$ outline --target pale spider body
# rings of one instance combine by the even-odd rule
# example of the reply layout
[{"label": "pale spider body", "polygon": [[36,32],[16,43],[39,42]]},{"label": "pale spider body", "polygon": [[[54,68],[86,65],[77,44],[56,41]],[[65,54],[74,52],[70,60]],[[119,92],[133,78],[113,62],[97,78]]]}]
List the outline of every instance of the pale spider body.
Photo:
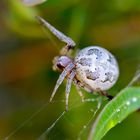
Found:
[{"label": "pale spider body", "polygon": [[94,91],[98,92],[103,95],[109,97],[107,98],[112,99],[112,96],[107,94],[105,91],[111,88],[116,82],[118,78],[119,74],[119,69],[118,64],[115,58],[110,52],[103,48],[96,46],[90,46],[83,49],[79,51],[75,57],[73,59],[69,52],[73,49],[76,44],[73,40],[62,33],[55,28],[42,18],[41,17],[37,17],[38,21],[50,30],[57,38],[66,43],[66,46],[63,47],[60,52],[60,56],[55,57],[53,61],[53,69],[62,71],[57,81],[54,89],[50,99],[51,102],[58,88],[61,84],[65,78],[67,78],[66,91],[65,90],[66,96],[66,110],[68,110],[68,99],[71,87],[72,82],[74,83],[80,96],[81,96],[83,102],[83,95],[80,89],[82,87],[87,91],[93,93]]},{"label": "pale spider body", "polygon": [[93,91],[97,91],[101,90],[103,91],[108,89],[112,87],[116,82],[118,78],[119,72],[118,65],[116,60],[112,54],[105,49],[102,48],[97,46],[90,46],[81,50],[77,55],[74,60],[76,67],[76,76],[78,80],[86,86],[86,85],[90,87]]}]

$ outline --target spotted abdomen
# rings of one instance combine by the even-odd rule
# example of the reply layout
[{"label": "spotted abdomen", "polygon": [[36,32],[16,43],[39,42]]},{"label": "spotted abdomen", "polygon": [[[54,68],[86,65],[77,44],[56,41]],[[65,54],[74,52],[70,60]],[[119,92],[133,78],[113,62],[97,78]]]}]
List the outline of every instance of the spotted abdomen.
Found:
[{"label": "spotted abdomen", "polygon": [[77,79],[84,85],[86,86],[87,85],[94,90],[106,90],[112,87],[116,82],[118,78],[119,74],[119,70],[117,62],[115,58],[110,52],[103,48],[96,46],[89,46],[91,47],[87,47],[79,51],[79,52],[75,58],[76,70]]}]

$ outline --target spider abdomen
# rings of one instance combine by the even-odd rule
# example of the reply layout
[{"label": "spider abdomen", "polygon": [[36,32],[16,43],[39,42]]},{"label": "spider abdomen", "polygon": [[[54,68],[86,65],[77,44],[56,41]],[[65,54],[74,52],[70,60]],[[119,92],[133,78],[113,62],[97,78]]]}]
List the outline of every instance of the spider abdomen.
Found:
[{"label": "spider abdomen", "polygon": [[110,52],[103,48],[96,46],[89,46],[79,51],[79,52],[75,58],[76,70],[76,76],[79,81],[84,85],[89,87],[93,90],[106,90],[110,88],[115,84],[117,80],[119,75],[119,71],[118,64],[115,58]]}]

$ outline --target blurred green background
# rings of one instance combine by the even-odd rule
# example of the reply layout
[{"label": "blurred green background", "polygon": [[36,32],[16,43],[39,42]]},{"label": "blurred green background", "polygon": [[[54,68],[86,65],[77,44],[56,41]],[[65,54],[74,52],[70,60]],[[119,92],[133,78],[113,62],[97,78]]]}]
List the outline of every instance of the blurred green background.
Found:
[{"label": "blurred green background", "polygon": [[[59,74],[60,73],[52,71],[52,61],[53,57],[59,54],[59,51],[64,44],[58,40],[42,28],[35,19],[35,15],[40,15],[58,29],[71,37],[77,44],[77,49],[83,48],[89,45],[99,45],[111,51],[116,57],[119,63],[120,69],[120,77],[117,83],[113,88],[109,90],[110,94],[115,95],[128,84],[138,69],[140,62],[140,0],[108,0],[104,1],[100,0],[50,0],[40,5],[32,7],[27,7],[18,0],[1,0],[0,3],[0,80],[0,139],[4,139],[17,129],[20,125],[22,127],[8,138],[11,140],[33,140],[39,138],[45,130],[51,126],[55,122],[65,109],[65,104],[63,101],[65,98],[64,90],[65,86],[65,81],[58,91],[54,99],[53,103],[47,105],[40,111],[41,106],[47,103]],[[51,130],[43,139],[66,140],[74,140],[78,139],[86,140],[92,123],[96,117],[92,118],[92,116],[97,106],[97,102],[90,102],[82,103],[78,94],[74,86],[72,86],[69,103],[69,111],[62,116],[62,117]],[[103,139],[106,140],[124,140],[140,140],[140,112],[135,112],[124,121],[111,130]],[[97,96],[88,94],[87,92],[83,91],[86,98],[96,98]],[[34,116],[28,122],[27,120],[37,111],[40,112]],[[85,128],[85,125],[89,122],[91,123]],[[108,102],[104,101],[102,107]],[[24,125],[24,121],[27,121]]]}]

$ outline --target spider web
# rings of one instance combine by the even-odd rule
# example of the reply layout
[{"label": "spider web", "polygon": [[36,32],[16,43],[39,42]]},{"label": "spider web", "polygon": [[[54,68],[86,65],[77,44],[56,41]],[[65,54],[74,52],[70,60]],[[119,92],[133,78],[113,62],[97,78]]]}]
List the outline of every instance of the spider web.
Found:
[{"label": "spider web", "polygon": [[135,85],[134,86],[140,85],[140,66],[138,66],[138,70],[136,72],[134,76],[127,86],[128,87]]},{"label": "spider web", "polygon": [[[76,139],[79,140],[83,139],[84,135],[86,135],[86,130],[87,132],[89,128],[90,130],[90,125],[93,120],[94,120],[96,115],[99,111],[101,108],[103,100],[105,100],[107,99],[100,96],[93,96],[93,98],[88,98],[83,102],[82,102],[78,99],[71,100],[72,104],[69,107],[69,108],[68,112],[64,111],[60,112],[58,116],[56,118],[46,129],[42,130],[42,131],[38,137],[35,139],[40,140],[52,139],[55,138],[58,134],[60,132],[57,132],[54,130],[57,124],[63,119],[68,117],[69,116],[69,112],[74,110],[77,108],[82,108],[82,105],[89,103],[96,103],[96,105],[92,108],[87,108],[87,112],[91,112],[90,113],[89,117],[86,122],[85,120],[83,123],[85,124],[81,125],[81,126],[80,130],[77,135]],[[13,131],[4,138],[2,139],[5,140],[9,140],[11,139],[18,134],[25,125],[27,125],[40,114],[40,113],[49,108],[48,106],[51,104],[53,104],[58,105],[55,103],[63,103],[66,101],[64,100],[56,100],[52,102],[51,103],[47,101],[38,109],[31,115],[24,120],[26,121],[21,122],[21,124]],[[140,68],[138,68],[138,69],[134,76],[127,86],[126,87],[126,88],[130,86],[136,85],[140,85]],[[73,122],[68,122],[72,125],[75,125],[71,123]],[[50,133],[53,133],[53,135],[50,135]],[[65,125],[67,125],[66,123]]]},{"label": "spider web", "polygon": [[[83,134],[88,128],[91,122],[94,118],[96,114],[100,108],[102,103],[102,99],[101,97],[97,97],[95,98],[89,98],[85,99],[85,102],[84,103],[80,101],[78,100],[80,99],[76,99],[72,101],[74,102],[69,106],[69,108],[68,112],[64,111],[60,112],[58,116],[50,125],[49,127],[48,127],[43,131],[42,132],[36,139],[39,140],[51,139],[52,137],[49,137],[49,135],[53,130],[58,122],[68,115],[69,111],[74,110],[77,108],[81,107],[84,104],[88,104],[86,103],[92,102],[90,103],[96,102],[97,104],[96,108],[92,108],[86,109],[92,113],[90,114],[92,114],[88,120],[81,128],[81,131],[80,129],[78,136],[77,134],[77,139],[80,140],[82,135],[83,135]],[[43,111],[47,109],[50,104],[55,104],[59,102],[66,102],[63,100],[56,100],[58,101],[54,101],[51,103],[47,101],[36,111],[30,116],[25,119],[25,121],[24,121],[13,131],[4,138],[2,139],[5,140],[9,140],[16,136],[21,131],[24,126],[30,124],[30,122],[34,119]],[[53,135],[54,138],[55,136]],[[72,123],[71,125],[73,125]]]}]

